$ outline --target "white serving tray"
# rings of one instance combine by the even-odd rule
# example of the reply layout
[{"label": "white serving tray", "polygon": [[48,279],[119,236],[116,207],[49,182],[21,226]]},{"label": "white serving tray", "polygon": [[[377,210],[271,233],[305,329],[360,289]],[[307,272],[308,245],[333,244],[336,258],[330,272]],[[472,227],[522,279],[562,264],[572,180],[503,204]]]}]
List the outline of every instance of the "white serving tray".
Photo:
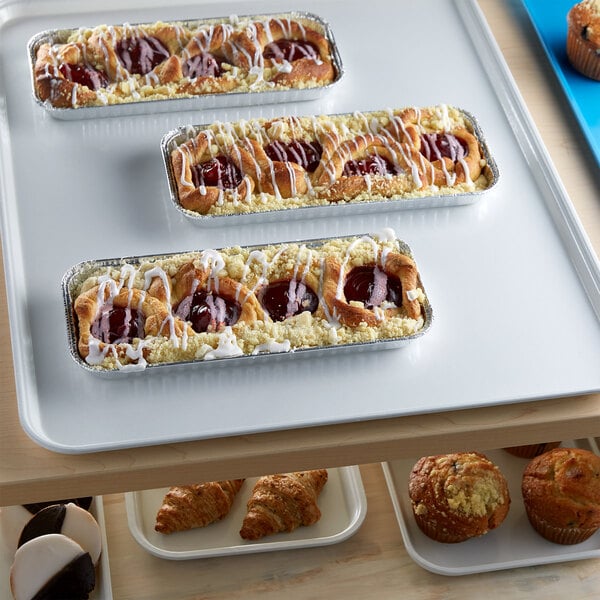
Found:
[{"label": "white serving tray", "polygon": [[360,528],[366,515],[367,503],[359,468],[354,466],[328,470],[328,480],[319,497],[318,503],[322,516],[316,524],[306,527],[301,527],[290,533],[275,534],[256,541],[247,541],[241,538],[239,533],[246,510],[246,503],[258,478],[247,478],[235,499],[230,513],[222,520],[205,527],[166,535],[154,531],[155,518],[168,488],[155,489],[125,494],[126,509],[129,527],[134,538],[149,553],[164,559],[181,560],[304,548],[334,544],[348,539]]},{"label": "white serving tray", "polygon": [[[102,551],[96,571],[96,587],[90,595],[90,600],[112,600],[113,596],[112,591],[109,560],[102,497],[98,496],[93,498],[90,508],[90,512],[97,521],[101,531],[102,547]],[[9,574],[13,559],[14,553],[12,547],[13,540],[8,542],[0,537],[0,600],[12,600],[13,597],[10,590]]]},{"label": "white serving tray", "polygon": [[[521,486],[522,473],[530,459],[516,457],[501,449],[483,452],[500,468],[507,480],[511,497],[510,510],[504,522],[496,529],[480,537],[456,544],[445,544],[434,541],[421,532],[414,519],[408,492],[408,479],[411,469],[420,457],[381,463],[407,552],[415,562],[424,568],[435,573],[452,576],[499,570],[600,557],[600,533],[595,534],[583,543],[569,546],[551,543],[540,536],[529,524],[522,501]],[[598,454],[598,448],[593,440],[563,441],[562,446],[585,448]]]},{"label": "white serving tray", "polygon": [[[108,22],[139,22],[297,9],[292,0],[181,1],[176,7],[154,0],[108,0],[101,5],[53,0],[23,3],[5,0],[0,5],[0,122],[3,128],[0,149],[0,215],[19,414],[24,430],[39,444],[57,452],[78,453],[492,405],[591,392],[600,390],[600,266],[474,0],[374,0],[364,18],[355,18],[363,3],[307,0],[302,8],[322,15],[331,24],[345,67],[345,78],[324,99],[300,103],[69,122],[53,119],[31,99],[27,42],[39,30]],[[437,318],[428,335],[405,348],[388,352],[348,354],[316,360],[263,361],[230,369],[201,369],[178,373],[144,374],[120,381],[99,381],[75,366],[68,352],[60,283],[63,272],[77,262],[101,256],[128,256],[379,231],[389,226],[414,249]],[[442,102],[462,107],[478,119],[501,174],[498,185],[476,203],[467,206],[343,216],[199,230],[172,208],[161,162],[160,141],[165,133],[183,124],[291,114],[329,114],[396,106],[426,106]],[[452,56],[453,68],[441,68],[445,56]],[[427,44],[423,43],[423,23],[427,23]]]}]

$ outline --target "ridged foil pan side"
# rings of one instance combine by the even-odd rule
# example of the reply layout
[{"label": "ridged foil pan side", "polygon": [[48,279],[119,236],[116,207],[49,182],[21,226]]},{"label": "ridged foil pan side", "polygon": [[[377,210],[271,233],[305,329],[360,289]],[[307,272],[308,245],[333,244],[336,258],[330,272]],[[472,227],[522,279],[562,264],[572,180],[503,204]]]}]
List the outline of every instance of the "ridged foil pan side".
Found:
[{"label": "ridged foil pan side", "polygon": [[[292,11],[280,13],[240,15],[239,20],[261,20],[275,18],[305,19],[314,22],[323,33],[330,45],[333,65],[336,71],[336,76],[333,82],[318,87],[303,89],[284,89],[247,92],[238,92],[234,91],[199,95],[190,97],[141,100],[101,106],[88,106],[69,108],[59,108],[41,100],[36,92],[34,77],[34,68],[38,48],[44,43],[64,43],[72,33],[77,33],[78,28],[44,30],[31,37],[27,46],[30,68],[30,76],[34,101],[53,117],[62,120],[73,120],[140,115],[169,112],[219,109],[243,106],[260,106],[270,104],[316,100],[326,93],[344,77],[344,69],[339,50],[329,23],[321,17],[313,13],[300,11]],[[217,17],[208,19],[177,20],[175,23],[190,27],[197,27],[222,22],[229,22],[230,17]],[[153,25],[151,22],[129,24],[133,27]]]},{"label": "ridged foil pan side", "polygon": [[[177,184],[170,157],[172,151],[204,130],[212,124],[192,124],[181,126],[168,132],[162,137],[160,145],[170,196],[170,201],[174,208],[195,225],[212,227],[233,226],[241,226],[249,223],[307,219],[332,216],[333,212],[339,216],[384,212],[392,210],[399,210],[448,207],[472,204],[496,186],[500,175],[497,164],[491,152],[482,128],[475,116],[459,107],[458,109],[470,124],[476,137],[479,141],[486,161],[485,174],[490,184],[484,189],[451,194],[436,194],[428,196],[366,200],[352,202],[338,202],[327,205],[307,206],[234,214],[204,215],[186,209],[180,204]],[[326,116],[337,117],[350,116],[350,113],[336,113]],[[366,115],[374,111],[365,111]]]},{"label": "ridged foil pan side", "polygon": [[[433,311],[419,272],[417,283],[424,295],[423,310],[423,326],[416,332],[408,335],[371,341],[294,349],[280,352],[264,352],[231,357],[216,358],[209,360],[199,359],[146,365],[142,367],[135,366],[112,370],[94,367],[86,362],[79,353],[78,348],[79,335],[77,319],[73,306],[76,298],[76,290],[90,274],[110,268],[119,268],[125,265],[136,267],[144,263],[167,259],[182,255],[199,253],[203,250],[193,250],[164,254],[132,256],[128,257],[88,260],[75,264],[64,273],[61,284],[67,329],[67,342],[70,355],[76,364],[89,373],[110,378],[137,373],[167,369],[175,369],[203,365],[207,368],[245,364],[254,360],[267,360],[271,361],[293,357],[311,357],[344,352],[356,352],[400,348],[421,337],[430,329],[433,319]],[[301,240],[268,244],[270,246],[284,245],[290,243],[316,247],[335,240],[351,240],[375,234],[359,234],[350,236]],[[410,247],[403,240],[395,239],[400,253],[407,255],[414,259]],[[267,244],[240,247],[249,251],[262,250]]]}]

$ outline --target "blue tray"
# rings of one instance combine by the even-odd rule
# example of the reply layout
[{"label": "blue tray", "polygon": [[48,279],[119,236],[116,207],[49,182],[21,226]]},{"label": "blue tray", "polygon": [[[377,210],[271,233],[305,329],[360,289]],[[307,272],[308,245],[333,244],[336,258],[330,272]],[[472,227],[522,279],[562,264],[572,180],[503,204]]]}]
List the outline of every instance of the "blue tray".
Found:
[{"label": "blue tray", "polygon": [[570,64],[566,54],[567,13],[574,4],[573,0],[522,0],[526,10],[538,34],[552,66],[564,90],[582,130],[599,165],[600,165],[600,82],[592,80],[578,73]]}]

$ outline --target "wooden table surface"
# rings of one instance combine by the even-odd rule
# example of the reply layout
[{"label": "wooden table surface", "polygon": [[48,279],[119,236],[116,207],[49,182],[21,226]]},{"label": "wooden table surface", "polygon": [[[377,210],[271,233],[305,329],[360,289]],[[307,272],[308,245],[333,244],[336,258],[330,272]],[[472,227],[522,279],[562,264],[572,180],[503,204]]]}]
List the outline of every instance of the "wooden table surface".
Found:
[{"label": "wooden table surface", "polygon": [[[463,448],[486,449],[547,439],[567,439],[600,435],[600,394],[403,418],[292,431],[75,456],[54,454],[37,446],[23,432],[18,422],[11,352],[5,337],[0,352],[0,506],[42,500],[60,495],[104,494],[114,597],[119,599],[264,598],[365,598],[496,598],[599,598],[600,559],[453,578],[434,575],[415,565],[405,552],[378,461]],[[195,480],[249,476],[276,471],[360,463],[368,499],[368,514],[362,529],[351,539],[333,547],[175,563],[151,557],[135,544],[127,529],[121,492]],[[518,2],[480,0],[481,6],[565,186],[596,251],[600,248],[600,206],[598,188],[598,167],[585,143]],[[9,330],[4,285],[0,287],[0,331]]]}]

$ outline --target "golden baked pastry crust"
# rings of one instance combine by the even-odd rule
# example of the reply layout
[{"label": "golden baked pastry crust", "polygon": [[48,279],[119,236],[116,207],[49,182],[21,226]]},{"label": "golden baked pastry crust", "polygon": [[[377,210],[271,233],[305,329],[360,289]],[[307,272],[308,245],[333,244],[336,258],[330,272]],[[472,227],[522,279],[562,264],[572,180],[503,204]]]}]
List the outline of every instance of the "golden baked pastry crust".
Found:
[{"label": "golden baked pastry crust", "polygon": [[[275,244],[262,247],[233,247],[142,259],[139,264],[131,264],[85,268],[70,281],[69,290],[77,323],[73,338],[77,340],[79,355],[92,367],[100,369],[119,369],[127,365],[166,364],[223,357],[409,338],[423,330],[428,321],[428,301],[422,288],[417,268],[407,249],[387,230],[378,235],[349,237],[302,243]],[[95,323],[106,310],[116,306],[138,310],[144,318],[144,337],[130,342],[107,343],[94,337]],[[369,294],[362,300],[345,301],[343,292],[348,270],[353,266],[379,269],[379,286],[386,286],[383,295],[375,302]],[[290,283],[290,287],[281,286],[270,289],[269,284]],[[388,299],[388,285],[395,285],[393,295]],[[192,309],[193,305],[201,314],[197,321]],[[396,281],[388,280],[392,276],[400,280],[401,295]],[[273,306],[276,312],[272,319],[269,313]],[[329,265],[344,266],[334,270]]]},{"label": "golden baked pastry crust", "polygon": [[166,306],[141,290],[122,287],[115,293],[111,292],[110,286],[95,286],[78,296],[74,304],[74,309],[78,322],[79,337],[78,348],[80,355],[84,358],[89,356],[92,344],[100,355],[111,349],[124,361],[130,343],[110,344],[95,338],[92,333],[92,326],[104,304],[102,298],[112,307],[119,308],[133,308],[141,311],[144,321],[144,330],[145,336],[165,337],[172,335],[180,337],[186,328],[185,323],[173,316]]},{"label": "golden baked pastry crust", "polygon": [[[136,25],[100,25],[91,29],[81,28],[71,31],[68,38],[41,44],[36,53],[33,68],[36,93],[41,100],[59,108],[74,108],[136,102],[147,100],[193,97],[199,95],[234,92],[255,92],[275,89],[312,88],[327,85],[337,77],[333,52],[322,25],[315,20],[304,16],[294,17],[282,15],[279,19],[254,18],[178,23],[159,22]],[[168,53],[158,63],[140,73],[135,56],[128,65],[119,57],[119,45],[130,40],[146,40],[153,44],[156,39]],[[265,44],[273,40],[269,38],[303,40],[311,43],[319,52],[318,57],[284,60],[278,64],[262,56]],[[58,68],[66,62],[96,69],[108,78],[104,85],[91,90],[85,83],[74,83]],[[203,70],[190,72],[186,68],[187,62],[202,54],[219,65],[218,73],[210,73]]]},{"label": "golden baked pastry crust", "polygon": [[[398,278],[402,285],[402,305],[375,311],[357,303],[349,303],[345,297],[339,281],[344,281],[350,269],[343,267],[339,260],[334,257],[325,258],[324,275],[323,297],[331,315],[335,316],[341,323],[355,328],[361,323],[365,323],[370,326],[376,326],[378,322],[385,318],[404,312],[409,318],[418,319],[421,315],[421,307],[417,299],[409,299],[407,291],[416,289],[418,282],[418,273],[415,263],[410,257],[397,253],[389,253],[385,258],[380,270],[387,275],[392,275]],[[377,262],[375,261],[367,266],[377,267]]]},{"label": "golden baked pastry crust", "polygon": [[474,537],[478,537],[499,526],[507,515],[510,504],[510,496],[506,480],[498,468],[484,454],[477,452],[458,452],[447,454],[423,457],[414,465],[409,478],[409,495],[415,519],[418,525],[425,534],[435,540],[446,543],[458,543]]},{"label": "golden baked pastry crust", "polygon": [[326,469],[314,470],[264,476],[260,478],[255,485],[247,505],[247,512],[240,531],[240,536],[247,540],[257,540],[276,533],[291,532],[299,527],[312,525],[320,519],[321,513],[317,503],[318,497],[326,483],[328,478],[328,473]]},{"label": "golden baked pastry crust", "polygon": [[[171,184],[178,202],[184,209],[204,215],[239,214],[347,202],[368,202],[380,200],[416,198],[439,195],[468,194],[486,189],[493,184],[494,175],[471,118],[455,107],[440,105],[433,107],[375,111],[367,113],[247,120],[227,123],[217,122],[189,132],[189,139],[168,147],[166,160],[170,162]],[[193,171],[215,156],[227,157],[250,182],[241,190],[225,190],[219,183],[197,187],[193,180]],[[268,153],[266,149],[275,144],[291,149],[286,159]],[[321,150],[316,162],[304,156],[307,148],[314,154]]]},{"label": "golden baked pastry crust", "polygon": [[255,295],[243,284],[234,280],[230,277],[212,276],[209,268],[196,266],[192,261],[181,266],[173,276],[167,280],[170,290],[165,290],[165,283],[162,277],[154,277],[148,289],[149,295],[156,297],[166,305],[177,306],[185,299],[191,296],[198,291],[211,291],[232,302],[239,302],[241,309],[238,320],[240,322],[252,323],[259,319],[264,319],[264,312]]},{"label": "golden baked pastry crust", "polygon": [[36,62],[34,68],[34,76],[38,95],[43,102],[52,99],[52,104],[58,108],[69,108],[74,104],[80,106],[87,105],[96,101],[96,93],[85,86],[77,85],[65,78],[58,69],[58,65],[62,63],[78,64],[83,62],[85,54],[84,45],[80,43],[70,43],[57,48],[50,44],[42,44],[38,50]]},{"label": "golden baked pastry crust", "polygon": [[206,526],[222,519],[229,514],[235,498],[245,479],[236,479],[181,486],[171,487],[165,496],[162,504],[156,515],[155,530],[160,533],[167,534]]}]

